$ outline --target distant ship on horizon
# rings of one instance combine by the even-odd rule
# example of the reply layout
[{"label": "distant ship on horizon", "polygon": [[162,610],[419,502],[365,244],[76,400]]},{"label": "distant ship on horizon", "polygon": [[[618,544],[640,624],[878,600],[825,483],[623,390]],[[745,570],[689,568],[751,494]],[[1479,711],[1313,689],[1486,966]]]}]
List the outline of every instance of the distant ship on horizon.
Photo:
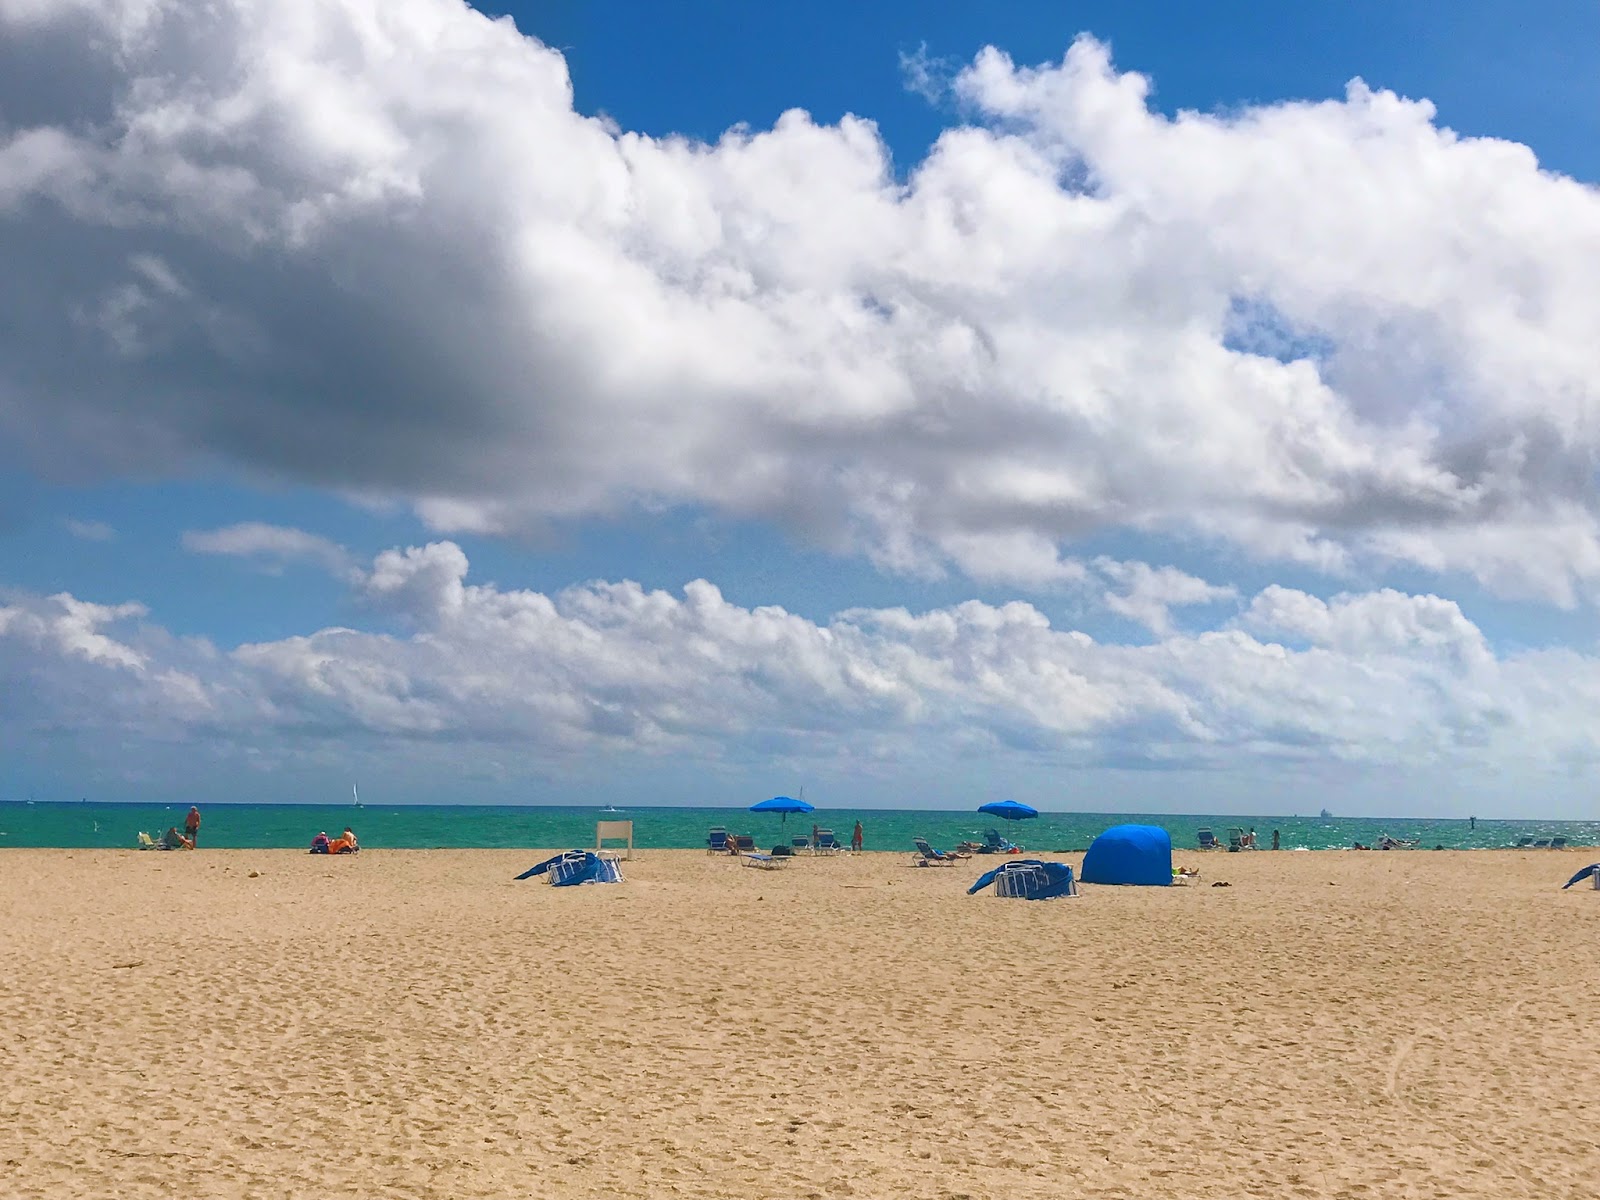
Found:
[{"label": "distant ship on horizon", "polygon": [[1333,814],[1326,808],[1322,808],[1319,815],[1323,819],[1331,818]]}]

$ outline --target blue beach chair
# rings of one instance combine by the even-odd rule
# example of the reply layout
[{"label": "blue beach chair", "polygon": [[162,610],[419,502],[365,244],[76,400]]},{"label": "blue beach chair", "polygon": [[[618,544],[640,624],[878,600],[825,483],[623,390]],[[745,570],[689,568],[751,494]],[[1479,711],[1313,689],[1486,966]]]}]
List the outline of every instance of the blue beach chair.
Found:
[{"label": "blue beach chair", "polygon": [[816,853],[835,853],[844,849],[836,839],[832,830],[826,829],[820,829],[817,833],[817,843],[815,849]]},{"label": "blue beach chair", "polygon": [[1021,850],[1021,847],[1002,837],[996,829],[990,829],[985,832],[985,841],[981,853],[1010,853],[1014,850]]},{"label": "blue beach chair", "polygon": [[937,865],[954,866],[959,858],[964,856],[946,852],[932,848],[925,838],[918,837],[913,839],[913,843],[917,850],[917,856],[914,861],[917,866]]},{"label": "blue beach chair", "polygon": [[721,827],[716,827],[709,831],[707,841],[707,852],[713,854],[726,854],[729,850],[728,843],[729,835],[726,829]]}]

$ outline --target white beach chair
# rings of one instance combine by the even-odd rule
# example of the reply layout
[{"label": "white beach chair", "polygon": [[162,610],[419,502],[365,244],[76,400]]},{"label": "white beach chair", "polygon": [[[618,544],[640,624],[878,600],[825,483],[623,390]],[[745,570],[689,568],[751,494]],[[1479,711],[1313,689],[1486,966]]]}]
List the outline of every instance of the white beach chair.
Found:
[{"label": "white beach chair", "polygon": [[[604,842],[609,839],[626,841],[626,852],[624,856],[631,861],[633,850],[633,822],[629,821],[597,821],[596,850],[598,854],[604,847]],[[611,853],[610,857],[616,857],[616,853]]]}]

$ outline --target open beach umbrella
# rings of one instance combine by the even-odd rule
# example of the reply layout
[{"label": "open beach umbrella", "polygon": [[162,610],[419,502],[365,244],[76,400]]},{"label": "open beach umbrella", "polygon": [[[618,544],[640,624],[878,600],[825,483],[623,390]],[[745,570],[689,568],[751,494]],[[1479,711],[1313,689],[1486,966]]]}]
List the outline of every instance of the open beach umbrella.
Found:
[{"label": "open beach umbrella", "polygon": [[748,811],[769,813],[774,812],[781,813],[785,824],[789,813],[808,813],[814,811],[814,806],[804,801],[784,796],[778,796],[751,806]]},{"label": "open beach umbrella", "polygon": [[1007,820],[1020,820],[1038,817],[1038,811],[1030,806],[1012,800],[985,803],[976,810]]}]

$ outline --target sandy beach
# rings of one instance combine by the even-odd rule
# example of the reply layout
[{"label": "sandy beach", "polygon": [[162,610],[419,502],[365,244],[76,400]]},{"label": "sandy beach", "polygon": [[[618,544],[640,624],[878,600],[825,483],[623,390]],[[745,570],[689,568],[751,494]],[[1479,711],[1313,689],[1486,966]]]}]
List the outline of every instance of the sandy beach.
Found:
[{"label": "sandy beach", "polygon": [[911,869],[909,855],[882,853],[799,861],[775,873],[692,852],[639,852],[621,886],[562,889],[512,880],[539,852],[370,850],[337,860],[288,851],[0,852],[0,1190],[6,1197],[528,1197],[1542,1197],[1589,1196],[1600,1158],[1593,1066],[1600,1061],[1600,893],[1558,885],[1600,851],[1178,854],[1203,872],[1199,887],[1163,889],[1086,888],[1077,899],[1036,903],[964,895],[985,859],[954,869]]}]

